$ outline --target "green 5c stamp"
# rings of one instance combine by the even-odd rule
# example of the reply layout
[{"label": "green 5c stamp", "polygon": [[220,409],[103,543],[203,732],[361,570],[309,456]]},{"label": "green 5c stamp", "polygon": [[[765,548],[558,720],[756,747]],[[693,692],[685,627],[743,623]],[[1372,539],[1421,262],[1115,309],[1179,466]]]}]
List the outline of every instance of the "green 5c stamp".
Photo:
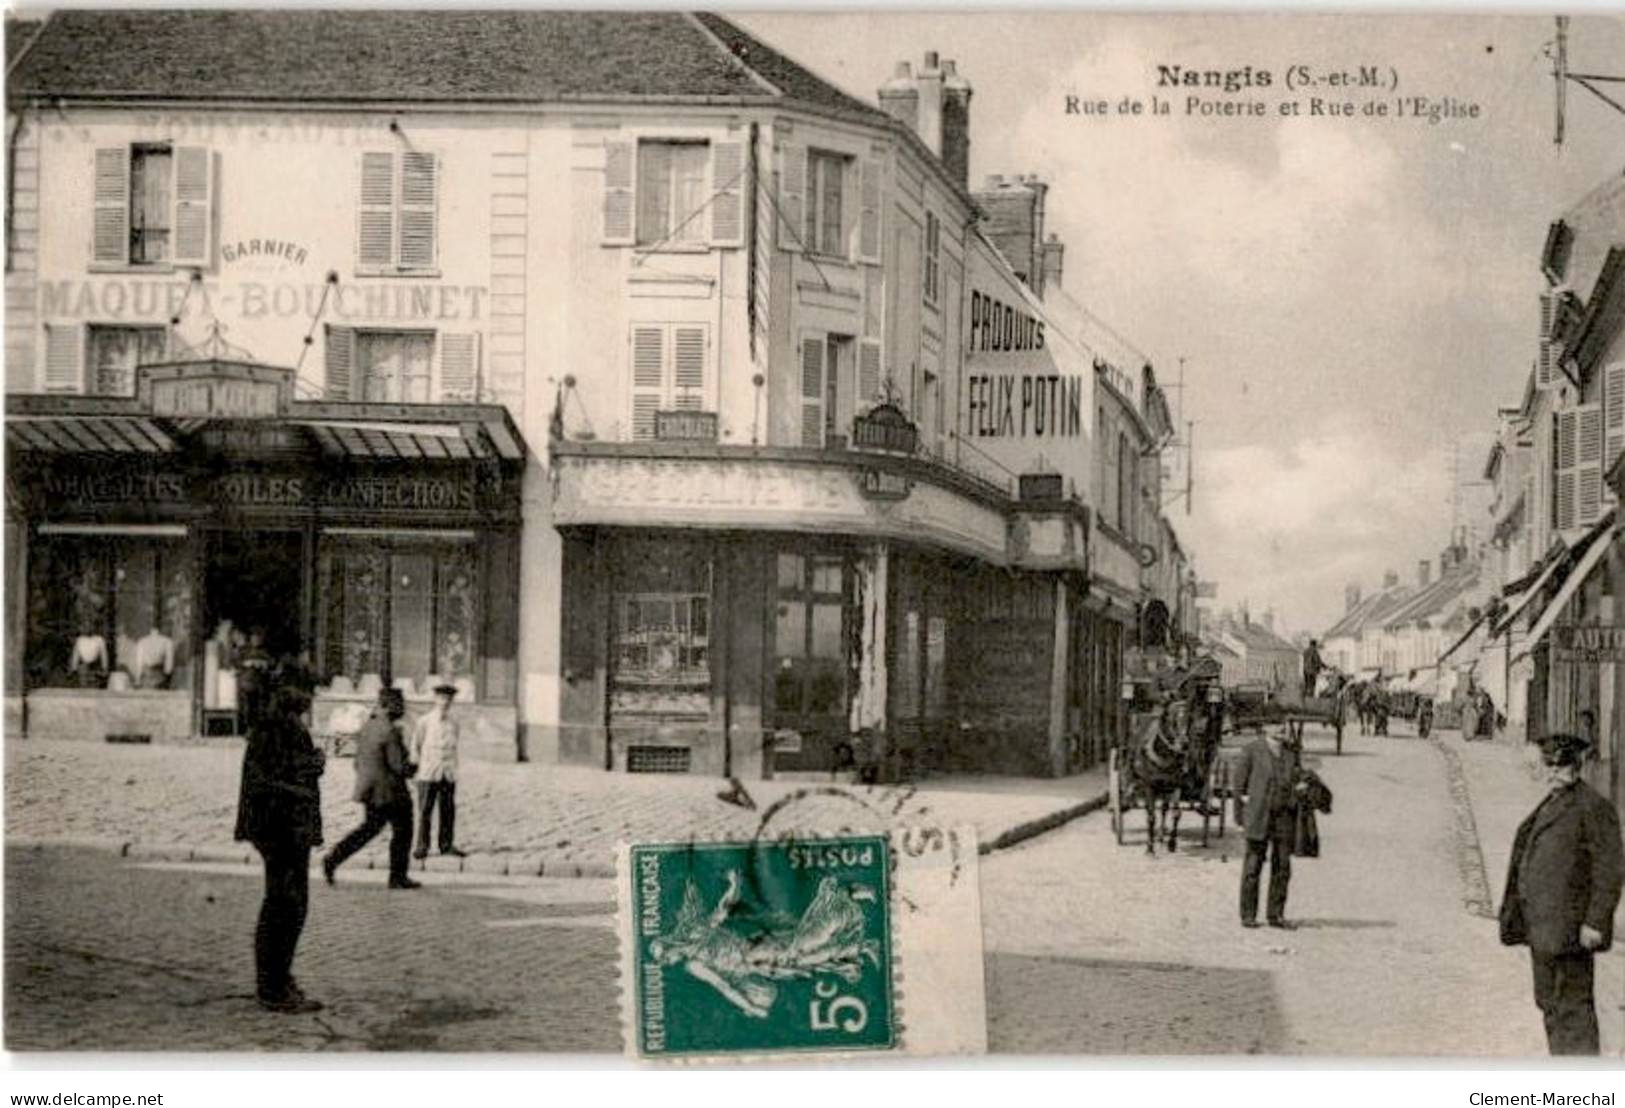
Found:
[{"label": "green 5c stamp", "polygon": [[623,943],[630,922],[630,1034],[635,1053],[643,1057],[884,1050],[898,1045],[893,978],[890,845],[883,834],[758,842],[633,845],[624,856],[622,903],[632,908],[623,918]]}]

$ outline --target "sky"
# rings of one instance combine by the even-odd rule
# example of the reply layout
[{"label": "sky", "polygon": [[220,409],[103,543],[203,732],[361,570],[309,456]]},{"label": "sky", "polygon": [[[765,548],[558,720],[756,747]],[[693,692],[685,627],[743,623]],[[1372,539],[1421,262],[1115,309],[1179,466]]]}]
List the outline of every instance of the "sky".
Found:
[{"label": "sky", "polygon": [[[971,83],[971,185],[991,174],[1037,173],[1051,183],[1046,224],[1066,242],[1064,288],[1147,355],[1164,383],[1186,382],[1170,401],[1194,427],[1194,496],[1167,509],[1203,580],[1218,583],[1218,605],[1276,610],[1278,630],[1321,632],[1341,614],[1346,583],[1375,588],[1389,568],[1414,581],[1419,559],[1434,559],[1451,538],[1453,473],[1479,480],[1498,406],[1518,404],[1534,354],[1542,246],[1550,221],[1625,166],[1625,116],[1571,83],[1564,145],[1554,144],[1553,16],[982,13],[821,11],[729,15],[818,74],[869,102],[897,64],[935,49]],[[1323,74],[1374,65],[1398,82],[1397,95],[1478,105],[1477,118],[1282,117],[1278,103],[1310,96],[1282,87],[1297,64]],[[1581,14],[1570,23],[1570,70],[1625,75],[1625,18]],[[1157,65],[1271,72],[1272,85],[1222,97],[1209,90],[1157,88]],[[1168,117],[1065,115],[1066,97],[1174,101]],[[1184,96],[1265,102],[1265,118],[1184,116]],[[1347,97],[1394,102],[1394,91]],[[1625,102],[1625,84],[1602,86]]]}]

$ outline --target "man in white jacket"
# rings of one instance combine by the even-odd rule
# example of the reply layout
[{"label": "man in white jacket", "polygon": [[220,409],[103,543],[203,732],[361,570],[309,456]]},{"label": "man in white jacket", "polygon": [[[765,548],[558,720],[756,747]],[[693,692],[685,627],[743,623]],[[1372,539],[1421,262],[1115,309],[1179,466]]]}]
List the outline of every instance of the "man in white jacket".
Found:
[{"label": "man in white jacket", "polygon": [[421,860],[427,856],[432,815],[437,805],[439,810],[438,848],[441,855],[465,858],[465,852],[455,846],[455,796],[457,772],[457,750],[460,733],[459,723],[451,717],[451,708],[457,693],[456,687],[448,683],[435,687],[435,705],[414,725],[410,747],[411,760],[418,766],[415,781],[418,809],[418,828],[414,857]]}]

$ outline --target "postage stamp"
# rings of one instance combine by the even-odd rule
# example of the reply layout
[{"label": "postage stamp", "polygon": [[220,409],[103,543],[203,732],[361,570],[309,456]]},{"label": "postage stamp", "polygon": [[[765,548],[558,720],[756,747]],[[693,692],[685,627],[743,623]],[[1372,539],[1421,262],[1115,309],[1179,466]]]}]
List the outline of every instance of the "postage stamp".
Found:
[{"label": "postage stamp", "polygon": [[[645,1059],[735,1058],[864,1052],[935,1053],[985,1049],[979,912],[975,900],[975,833],[911,832],[840,834],[749,841],[633,844],[621,846],[618,884],[623,961],[623,1023],[628,1054]],[[924,1007],[905,1029],[901,984],[905,949],[924,961],[933,946],[945,966],[961,966],[950,1027]],[[944,911],[949,896],[961,903],[952,918]]]}]

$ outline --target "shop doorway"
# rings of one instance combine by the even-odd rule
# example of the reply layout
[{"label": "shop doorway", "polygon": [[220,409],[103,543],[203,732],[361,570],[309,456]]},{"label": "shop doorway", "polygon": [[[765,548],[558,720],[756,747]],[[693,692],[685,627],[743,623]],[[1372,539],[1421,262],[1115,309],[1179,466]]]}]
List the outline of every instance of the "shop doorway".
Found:
[{"label": "shop doorway", "polygon": [[203,633],[208,640],[218,638],[223,623],[229,620],[233,629],[248,637],[257,629],[264,634],[264,650],[274,658],[297,657],[305,645],[303,607],[303,544],[300,532],[284,530],[217,531],[211,535],[205,568]]}]

